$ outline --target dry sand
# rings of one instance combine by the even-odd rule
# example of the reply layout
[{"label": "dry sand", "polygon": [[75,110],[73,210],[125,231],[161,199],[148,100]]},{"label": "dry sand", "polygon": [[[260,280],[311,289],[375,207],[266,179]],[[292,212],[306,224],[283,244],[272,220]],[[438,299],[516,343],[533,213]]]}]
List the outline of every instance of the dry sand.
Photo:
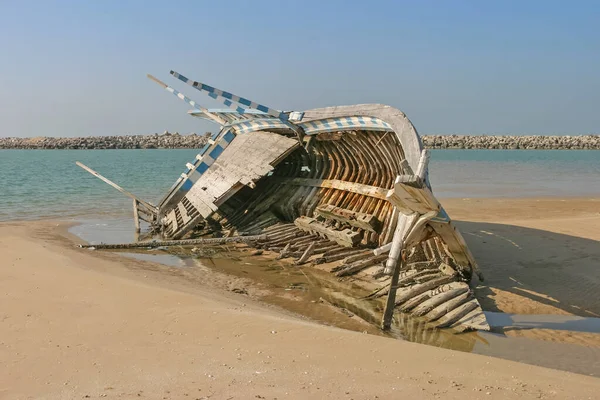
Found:
[{"label": "dry sand", "polygon": [[[501,399],[519,398],[596,399],[600,383],[599,379],[472,354],[462,353],[334,328],[305,321],[242,297],[189,283],[184,276],[140,261],[126,260],[116,255],[77,249],[65,238],[56,222],[0,223],[0,399],[115,398],[182,399],[327,398],[345,399],[432,398],[457,399],[470,398]],[[443,201],[452,218],[466,222],[458,223],[488,278],[477,292],[487,309],[516,313],[567,313],[587,316],[600,314],[598,293],[600,248],[600,200],[461,200]]]}]

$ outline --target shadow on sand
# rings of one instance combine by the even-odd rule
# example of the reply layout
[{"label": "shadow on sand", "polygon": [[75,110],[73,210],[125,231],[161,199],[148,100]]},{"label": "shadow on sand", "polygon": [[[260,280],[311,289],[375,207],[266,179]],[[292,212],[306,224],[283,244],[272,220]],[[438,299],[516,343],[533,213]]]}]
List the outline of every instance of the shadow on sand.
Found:
[{"label": "shadow on sand", "polygon": [[[548,314],[549,306],[583,317],[600,317],[600,242],[598,241],[535,229],[502,224],[456,221],[457,225],[484,273],[485,279],[475,290],[477,297],[486,311],[526,314]],[[500,301],[493,291],[504,291],[517,296],[504,296]],[[562,321],[575,327],[572,321]],[[552,329],[558,329],[556,320]],[[537,324],[532,321],[530,328]]]}]

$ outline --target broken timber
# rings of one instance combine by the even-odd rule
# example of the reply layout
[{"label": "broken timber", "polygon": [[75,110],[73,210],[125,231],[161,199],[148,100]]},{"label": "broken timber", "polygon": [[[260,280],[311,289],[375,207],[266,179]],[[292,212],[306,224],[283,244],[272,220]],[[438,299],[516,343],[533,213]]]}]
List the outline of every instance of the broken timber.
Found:
[{"label": "broken timber", "polygon": [[143,248],[168,247],[171,246],[196,245],[213,245],[229,243],[250,243],[268,239],[268,235],[247,236],[239,236],[216,238],[188,239],[186,240],[146,241],[118,244],[84,244],[78,246],[82,248],[109,249],[120,249]]},{"label": "broken timber", "polygon": [[[309,265],[327,270],[338,279],[349,280],[373,293],[367,298],[379,301],[386,295],[381,316],[381,327],[387,329],[403,320],[405,314],[421,318],[429,324],[458,330],[489,329],[481,308],[468,287],[473,275],[483,278],[476,263],[463,238],[433,193],[428,176],[430,153],[424,149],[414,126],[400,110],[380,104],[331,107],[298,112],[284,112],[188,78],[172,70],[171,75],[226,106],[226,109],[208,109],[152,76],[151,80],[192,107],[190,115],[219,124],[220,129],[199,152],[156,206],[142,200],[82,164],[77,164],[134,200],[134,220],[147,220],[167,241],[139,243],[139,247],[165,245],[160,243],[186,244],[179,240],[201,224],[210,225],[211,229],[250,235],[245,239],[236,235],[225,240],[247,240],[252,246],[277,252],[281,258],[293,257],[298,265]],[[208,238],[191,244],[209,244]]]}]

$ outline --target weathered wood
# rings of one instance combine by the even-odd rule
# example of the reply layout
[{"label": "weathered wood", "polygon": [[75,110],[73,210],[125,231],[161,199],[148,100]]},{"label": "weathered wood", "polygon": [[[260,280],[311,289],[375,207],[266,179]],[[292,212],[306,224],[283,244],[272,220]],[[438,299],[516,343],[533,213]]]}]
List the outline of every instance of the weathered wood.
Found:
[{"label": "weathered wood", "polygon": [[133,214],[134,218],[135,232],[138,233],[140,232],[140,217],[138,209],[138,203],[137,199],[134,199],[132,200],[133,204]]},{"label": "weathered wood", "polygon": [[413,171],[409,163],[406,159],[403,159],[400,163],[400,165],[404,173],[407,174],[412,175],[413,173]]},{"label": "weathered wood", "polygon": [[296,264],[299,265],[306,263],[310,257],[311,257],[314,252],[315,242],[312,242],[305,251],[301,257],[297,260]]},{"label": "weathered wood", "polygon": [[373,254],[375,255],[379,255],[387,253],[391,250],[392,244],[392,242],[391,242],[373,250]]},{"label": "weathered wood", "polygon": [[297,237],[305,234],[305,233],[298,230],[290,231],[290,232],[274,234],[272,237],[270,234],[266,235],[270,238],[265,242],[271,246],[277,246],[278,243],[288,243],[288,241]]},{"label": "weathered wood", "polygon": [[185,196],[201,215],[206,218],[218,210],[227,200],[232,198],[244,187],[251,186],[272,170],[281,161],[283,156],[288,155],[299,146],[298,141],[278,134],[269,132],[257,131],[235,136],[225,128],[221,137],[202,157],[202,161],[198,163],[196,168],[188,173],[189,177],[195,182]]},{"label": "weathered wood", "polygon": [[289,250],[291,246],[290,244],[287,244],[284,248],[280,253],[277,259],[282,259],[287,257],[289,252]]},{"label": "weathered wood", "polygon": [[279,182],[285,185],[304,186],[327,188],[335,189],[381,199],[385,200],[389,189],[368,185],[334,179],[321,179],[299,178],[288,179],[280,178]]},{"label": "weathered wood", "polygon": [[[338,253],[334,255],[325,255],[316,260],[315,260],[318,264],[335,262],[346,258],[347,257],[356,255],[361,254],[362,254],[366,251],[363,249],[356,249],[354,250],[348,250],[344,252]],[[372,252],[368,252],[369,254]]]},{"label": "weathered wood", "polygon": [[[396,304],[397,286],[400,272],[402,268],[403,261],[401,257],[396,258],[396,264],[392,266],[392,276],[389,289],[385,307],[384,309],[381,326],[381,330],[389,330],[391,326],[394,310]],[[401,254],[402,250],[402,240],[400,243],[399,254]],[[386,265],[386,269],[390,268],[389,259]]]},{"label": "weathered wood", "polygon": [[442,276],[438,269],[433,269],[431,270],[419,270],[421,271],[412,270],[415,272],[409,275],[408,275],[403,278],[401,278],[399,282],[398,287],[407,287],[416,284],[423,283],[429,280]]},{"label": "weathered wood", "polygon": [[296,219],[294,223],[298,228],[305,232],[316,233],[325,236],[329,239],[345,247],[352,247],[356,245],[360,242],[362,236],[359,232],[355,232],[349,229],[339,230],[335,230],[330,228],[313,218],[303,216]]},{"label": "weathered wood", "polygon": [[430,159],[430,151],[427,149],[423,149],[420,157],[418,166],[416,172],[415,170],[415,175],[419,177],[422,181],[425,181],[427,173],[429,161]]},{"label": "weathered wood", "polygon": [[273,234],[279,233],[288,230],[293,230],[298,229],[291,223],[289,224],[285,224],[273,225],[264,229],[263,232],[270,235]]},{"label": "weathered wood", "polygon": [[394,188],[390,190],[386,198],[390,202],[402,212],[406,214],[417,213],[424,214],[434,210],[436,211],[440,209],[440,205],[433,195],[428,187],[424,185],[420,179],[416,176],[411,180],[406,180],[404,176],[398,176],[394,184]]},{"label": "weathered wood", "polygon": [[406,288],[401,288],[397,289],[396,300],[396,304],[401,304],[415,296],[416,296],[428,290],[434,289],[441,285],[446,284],[454,280],[455,278],[451,276],[444,275],[438,278],[419,284],[414,285]]},{"label": "weathered wood", "polygon": [[445,315],[463,303],[468,300],[471,294],[468,292],[455,297],[444,303],[436,307],[425,315],[424,317],[430,321],[434,321]]},{"label": "weathered wood", "polygon": [[431,261],[424,261],[420,262],[416,262],[408,264],[407,266],[409,269],[420,270],[437,268],[438,266],[437,262]]},{"label": "weathered wood", "polygon": [[392,245],[390,249],[388,261],[387,260],[385,271],[387,274],[391,274],[393,270],[398,263],[402,250],[404,247],[404,239],[406,235],[411,229],[418,216],[418,214],[407,215],[399,214],[399,220],[392,241]]},{"label": "weathered wood", "polygon": [[416,296],[401,304],[400,305],[398,301],[396,301],[396,306],[403,312],[407,312],[418,305],[430,298],[430,292],[432,291],[427,291],[425,292],[420,294]]},{"label": "weathered wood", "polygon": [[250,243],[265,239],[267,235],[256,235],[254,236],[240,236],[216,238],[193,239],[179,240],[155,241],[145,241],[133,243],[115,244],[80,244],[79,248],[111,249],[147,248],[160,247],[178,246],[202,244],[210,245],[230,243]]},{"label": "weathered wood", "polygon": [[473,297],[470,300],[449,312],[440,318],[437,322],[437,327],[442,328],[447,327],[473,310],[478,308],[478,303]]},{"label": "weathered wood", "polygon": [[397,286],[400,287],[408,286],[414,282],[414,278],[419,275],[424,273],[428,273],[428,272],[412,269],[407,269],[405,268],[400,272],[398,284]]},{"label": "weathered wood", "polygon": [[311,243],[316,243],[325,240],[316,235],[303,235],[305,236],[300,236],[289,241],[289,242],[292,246],[293,250],[299,247],[304,247],[304,245]]},{"label": "weathered wood", "polygon": [[316,208],[315,214],[321,216],[326,219],[331,219],[362,229],[373,232],[377,232],[381,226],[381,222],[373,215],[350,210],[330,205],[323,205]]},{"label": "weathered wood", "polygon": [[450,325],[450,328],[462,331],[469,329],[470,330],[480,330],[489,331],[490,328],[486,320],[485,314],[483,312],[479,307],[477,307]]},{"label": "weathered wood", "polygon": [[452,222],[440,222],[433,220],[429,223],[435,231],[441,238],[457,264],[464,266],[471,266],[481,281],[485,281],[482,273],[472,254],[468,248],[464,239]]},{"label": "weathered wood", "polygon": [[315,249],[315,254],[324,254],[332,250],[340,248],[339,247],[339,246],[336,242],[335,244],[331,244],[324,246],[316,246]]},{"label": "weathered wood", "polygon": [[284,243],[289,244],[289,241],[293,239],[298,237],[305,236],[306,232],[296,231],[282,237],[274,238],[274,240],[270,240],[268,244],[270,246],[274,246],[274,247]]},{"label": "weathered wood", "polygon": [[355,255],[350,255],[343,259],[343,263],[346,264],[350,264],[355,262],[358,261],[369,258],[374,258],[372,252],[368,250],[364,251]]},{"label": "weathered wood", "polygon": [[459,295],[469,291],[468,285],[462,282],[453,282],[449,284],[441,286],[437,290],[431,291],[428,299],[416,307],[411,313],[416,316],[421,316],[426,314],[441,304],[442,304]]},{"label": "weathered wood", "polygon": [[386,260],[387,257],[385,255],[381,256],[377,256],[364,260],[360,260],[353,263],[341,266],[343,268],[340,268],[335,271],[335,275],[339,277],[349,276],[355,274],[368,267],[376,264],[381,263]]}]

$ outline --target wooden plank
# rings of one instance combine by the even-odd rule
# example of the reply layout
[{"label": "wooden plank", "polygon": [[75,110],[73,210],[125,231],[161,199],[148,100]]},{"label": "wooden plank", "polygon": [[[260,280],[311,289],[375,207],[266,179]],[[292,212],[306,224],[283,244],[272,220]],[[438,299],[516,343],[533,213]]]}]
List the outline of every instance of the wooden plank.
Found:
[{"label": "wooden plank", "polygon": [[191,220],[191,217],[189,216],[185,207],[182,203],[183,202],[179,202],[177,205],[177,209],[178,208],[184,225],[189,221]]},{"label": "wooden plank", "polygon": [[153,241],[147,241],[131,243],[117,244],[91,244],[79,245],[80,248],[111,249],[147,248],[162,247],[174,246],[191,245],[203,244],[208,245],[223,244],[225,243],[254,242],[267,239],[267,235],[246,236],[239,236],[216,238],[193,239],[181,240]]},{"label": "wooden plank", "polygon": [[389,201],[405,214],[417,213],[424,214],[431,211],[440,209],[440,205],[433,195],[431,191],[427,186],[423,185],[422,180],[414,175],[414,179],[407,178],[407,175],[399,175],[396,179],[393,189],[389,191],[385,199]]},{"label": "wooden plank", "polygon": [[477,275],[480,280],[484,281],[483,275],[480,269],[462,236],[458,231],[452,222],[449,221],[444,223],[437,222],[433,219],[430,224],[434,231],[439,235],[446,246],[450,254],[454,259],[457,264],[464,266],[470,266]]},{"label": "wooden plank", "polygon": [[409,249],[413,247],[422,241],[424,234],[424,230],[426,229],[426,225],[437,215],[437,211],[433,211],[419,216],[419,218],[415,221],[414,225],[411,229],[406,235],[404,239],[404,245]]},{"label": "wooden plank", "polygon": [[204,218],[210,216],[225,201],[246,185],[250,186],[269,172],[283,159],[281,155],[287,155],[299,146],[297,140],[273,133],[257,131],[238,136],[219,156],[211,166],[197,180],[187,194],[188,199]]},{"label": "wooden plank", "polygon": [[288,178],[279,178],[279,183],[287,185],[303,186],[327,188],[336,189],[385,200],[388,193],[389,189],[340,180],[332,179],[333,180],[325,179],[295,178],[290,179]]},{"label": "wooden plank", "polygon": [[316,208],[315,213],[327,219],[332,219],[362,229],[372,232],[378,232],[381,227],[381,222],[373,215],[359,212],[327,204],[328,205],[323,205]]},{"label": "wooden plank", "polygon": [[341,230],[335,230],[330,228],[313,218],[303,216],[296,219],[294,223],[298,228],[306,232],[315,233],[322,235],[344,247],[353,247],[359,243],[362,237],[361,233],[353,231],[349,229]]}]

